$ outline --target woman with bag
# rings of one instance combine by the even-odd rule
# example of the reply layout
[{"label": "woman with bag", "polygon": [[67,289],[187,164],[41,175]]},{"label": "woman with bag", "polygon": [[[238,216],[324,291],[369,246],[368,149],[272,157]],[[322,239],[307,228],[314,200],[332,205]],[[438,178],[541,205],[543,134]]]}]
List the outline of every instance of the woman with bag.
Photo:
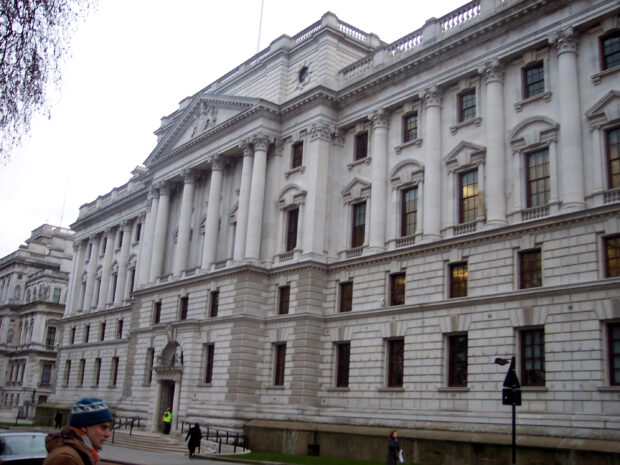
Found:
[{"label": "woman with bag", "polygon": [[386,461],[386,465],[395,465],[400,462],[401,463],[403,462],[402,451],[399,446],[398,441],[398,434],[396,430],[392,430],[389,435],[388,445],[388,449]]}]

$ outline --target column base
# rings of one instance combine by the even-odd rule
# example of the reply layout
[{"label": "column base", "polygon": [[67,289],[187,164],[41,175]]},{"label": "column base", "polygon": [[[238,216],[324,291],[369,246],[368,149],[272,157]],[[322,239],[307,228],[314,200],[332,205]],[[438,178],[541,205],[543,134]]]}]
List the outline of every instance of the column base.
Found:
[{"label": "column base", "polygon": [[563,213],[569,213],[583,210],[585,207],[585,203],[583,202],[564,202],[559,210]]},{"label": "column base", "polygon": [[507,225],[507,221],[504,219],[488,219],[484,224],[481,229],[484,230],[494,229],[505,226]]},{"label": "column base", "polygon": [[440,240],[442,239],[441,235],[437,234],[424,234],[421,239],[420,242],[421,244],[439,241]]}]

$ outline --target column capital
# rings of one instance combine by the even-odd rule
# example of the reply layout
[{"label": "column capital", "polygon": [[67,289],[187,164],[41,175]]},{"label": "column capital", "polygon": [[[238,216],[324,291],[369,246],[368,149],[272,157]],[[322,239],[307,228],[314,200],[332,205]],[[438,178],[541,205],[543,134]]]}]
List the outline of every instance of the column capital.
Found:
[{"label": "column capital", "polygon": [[432,86],[431,88],[427,89],[423,96],[426,107],[433,107],[431,106],[441,107],[441,93],[440,89],[436,86]]},{"label": "column capital", "polygon": [[484,66],[480,71],[483,75],[486,83],[487,84],[494,82],[502,83],[504,76],[504,67],[502,63],[497,59],[493,59],[492,61],[486,62]]},{"label": "column capital", "polygon": [[576,54],[578,47],[577,38],[574,30],[572,27],[568,27],[557,32],[549,38],[549,42],[555,46],[556,52],[558,56],[566,52]]},{"label": "column capital", "polygon": [[171,183],[167,181],[160,181],[157,186],[159,193],[160,196],[165,195],[169,195],[173,187]]},{"label": "column capital", "polygon": [[388,124],[388,119],[389,113],[384,109],[379,109],[374,111],[368,115],[368,119],[371,121],[373,129],[380,128],[387,128]]},{"label": "column capital", "polygon": [[209,157],[208,161],[209,161],[212,171],[222,171],[225,167],[228,161],[228,160],[224,155],[220,154],[216,154]]},{"label": "column capital", "polygon": [[320,139],[329,140],[333,131],[331,125],[327,121],[323,120],[319,120],[312,123],[310,130],[310,139],[313,140]]},{"label": "column capital", "polygon": [[246,157],[253,156],[254,150],[251,139],[250,138],[246,138],[241,141],[240,146],[241,149],[244,157]]},{"label": "column capital", "polygon": [[254,146],[255,150],[267,151],[269,145],[272,141],[271,137],[265,135],[257,134],[252,137],[252,143]]},{"label": "column capital", "polygon": [[191,169],[183,169],[181,173],[182,176],[184,181],[184,184],[188,184],[193,183],[195,182],[198,175],[198,174],[195,170]]}]

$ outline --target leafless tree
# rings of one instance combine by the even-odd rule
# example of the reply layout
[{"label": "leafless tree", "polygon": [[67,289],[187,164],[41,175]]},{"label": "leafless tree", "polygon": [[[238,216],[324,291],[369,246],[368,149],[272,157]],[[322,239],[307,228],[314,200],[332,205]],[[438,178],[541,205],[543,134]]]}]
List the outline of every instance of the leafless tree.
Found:
[{"label": "leafless tree", "polygon": [[7,162],[11,153],[21,142],[23,136],[29,132],[32,114],[49,111],[46,101],[46,91],[49,84],[59,85],[61,77],[60,69],[61,59],[67,55],[70,38],[79,19],[83,18],[95,0],[0,0],[0,162]]}]

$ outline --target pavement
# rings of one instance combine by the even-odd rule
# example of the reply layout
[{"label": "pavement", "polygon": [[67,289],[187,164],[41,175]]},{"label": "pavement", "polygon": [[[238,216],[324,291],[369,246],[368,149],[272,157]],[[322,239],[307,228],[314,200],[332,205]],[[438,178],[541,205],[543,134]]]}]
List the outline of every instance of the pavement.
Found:
[{"label": "pavement", "polygon": [[236,461],[228,459],[219,459],[208,458],[198,455],[190,459],[187,454],[173,453],[167,453],[134,449],[115,445],[109,443],[105,443],[100,454],[100,465],[112,464],[129,465],[221,465],[225,463],[230,465],[241,464],[247,465],[249,461]]}]

